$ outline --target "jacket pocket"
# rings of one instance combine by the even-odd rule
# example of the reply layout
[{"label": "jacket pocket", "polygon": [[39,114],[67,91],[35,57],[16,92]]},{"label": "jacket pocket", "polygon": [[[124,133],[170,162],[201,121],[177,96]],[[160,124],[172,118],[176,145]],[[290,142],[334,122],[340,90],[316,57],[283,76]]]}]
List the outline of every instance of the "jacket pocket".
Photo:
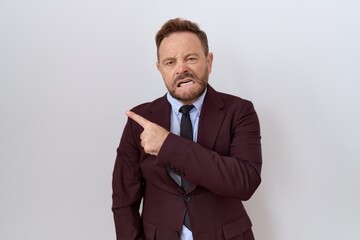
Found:
[{"label": "jacket pocket", "polygon": [[[239,237],[244,235],[244,233],[252,227],[252,224],[248,216],[245,216],[245,217],[238,219],[234,221],[223,226],[223,231],[225,239],[231,239],[237,236]],[[238,239],[244,239],[242,238],[235,238]]]},{"label": "jacket pocket", "polygon": [[143,220],[143,229],[145,240],[155,240],[156,234],[156,226],[150,223]]}]

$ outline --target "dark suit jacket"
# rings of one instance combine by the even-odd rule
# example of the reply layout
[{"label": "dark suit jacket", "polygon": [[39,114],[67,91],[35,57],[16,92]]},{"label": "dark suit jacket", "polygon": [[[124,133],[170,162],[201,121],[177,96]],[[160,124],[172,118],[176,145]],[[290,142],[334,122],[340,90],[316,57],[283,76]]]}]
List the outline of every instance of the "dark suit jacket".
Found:
[{"label": "dark suit jacket", "polygon": [[[254,240],[251,228],[251,222],[243,206],[242,201],[247,200],[252,196],[261,181],[260,175],[262,162],[261,154],[260,129],[258,118],[251,102],[237,97],[215,91],[209,84],[208,88],[200,114],[197,143],[171,133],[167,137],[158,155],[154,156],[146,154],[140,145],[140,135],[143,130],[141,126],[129,118],[124,130],[117,153],[113,176],[113,209],[117,240],[144,239],[168,240],[179,238],[182,228],[185,211],[187,210],[190,218],[194,240]],[[171,105],[164,96],[154,101],[137,106],[133,111],[169,130]],[[168,171],[174,172],[193,183],[191,189],[185,193],[169,175]],[[141,216],[139,209],[143,198]]]}]

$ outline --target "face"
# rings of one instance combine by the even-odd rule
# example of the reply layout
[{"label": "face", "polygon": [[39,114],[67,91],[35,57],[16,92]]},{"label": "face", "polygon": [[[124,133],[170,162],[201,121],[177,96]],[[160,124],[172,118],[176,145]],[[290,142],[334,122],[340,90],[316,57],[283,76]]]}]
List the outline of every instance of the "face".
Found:
[{"label": "face", "polygon": [[171,96],[179,100],[184,104],[192,104],[205,90],[208,82],[208,78],[211,71],[213,56],[211,52],[206,56],[200,41],[194,33],[186,32],[171,33],[168,37],[163,39],[159,47],[157,67],[163,78],[165,84]]}]

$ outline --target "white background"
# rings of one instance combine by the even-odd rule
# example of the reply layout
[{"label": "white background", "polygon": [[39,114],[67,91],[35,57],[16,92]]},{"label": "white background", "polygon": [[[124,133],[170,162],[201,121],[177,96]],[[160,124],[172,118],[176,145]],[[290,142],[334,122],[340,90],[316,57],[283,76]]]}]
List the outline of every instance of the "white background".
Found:
[{"label": "white background", "polygon": [[360,93],[360,0],[263,0],[221,1],[201,0],[197,1],[81,0],[0,0],[0,240],[30,239],[35,240],[83,240],[115,239],[111,207],[111,177],[116,148],[126,119],[124,112],[135,105],[162,96],[166,91],[161,78],[155,67],[156,53],[154,38],[156,32],[166,20],[179,16],[197,22],[208,34],[210,48],[214,55],[213,71],[209,81],[217,90],[234,94],[253,101],[261,121],[263,152],[263,183],[246,206],[252,219],[257,240],[311,240],[336,239],[360,240],[360,182],[359,178],[360,164]]}]

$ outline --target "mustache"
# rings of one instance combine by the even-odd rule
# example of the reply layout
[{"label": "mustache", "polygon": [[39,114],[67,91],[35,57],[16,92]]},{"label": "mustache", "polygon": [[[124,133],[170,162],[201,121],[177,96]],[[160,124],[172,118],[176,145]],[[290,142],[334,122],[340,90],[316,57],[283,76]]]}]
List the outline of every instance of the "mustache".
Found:
[{"label": "mustache", "polygon": [[191,73],[189,72],[185,72],[180,74],[175,78],[175,81],[184,80],[182,79],[189,78],[193,78],[194,80],[195,76]]}]

